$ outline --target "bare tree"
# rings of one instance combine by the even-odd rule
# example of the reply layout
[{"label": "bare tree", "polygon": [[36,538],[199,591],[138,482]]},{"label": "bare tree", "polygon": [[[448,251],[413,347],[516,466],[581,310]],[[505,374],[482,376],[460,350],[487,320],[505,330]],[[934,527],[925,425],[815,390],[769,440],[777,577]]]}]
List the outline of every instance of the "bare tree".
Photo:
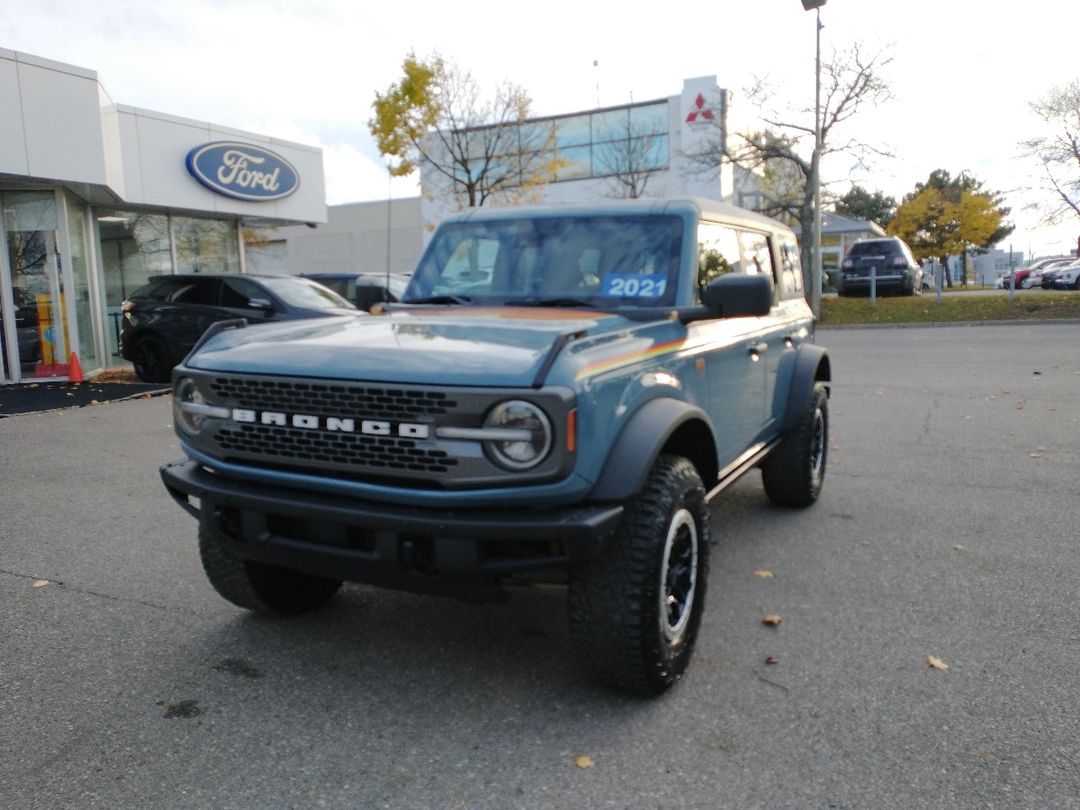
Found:
[{"label": "bare tree", "polygon": [[665,145],[665,136],[627,124],[626,137],[598,145],[598,162],[608,176],[610,197],[636,199],[643,196],[650,181],[666,161],[657,161],[657,150]]},{"label": "bare tree", "polygon": [[[711,170],[725,160],[755,176],[765,213],[798,222],[804,236],[813,232],[814,188],[820,166],[813,159],[815,135],[815,110],[813,106],[780,111],[773,107],[775,93],[765,80],[760,80],[745,93],[758,111],[761,129],[716,134],[702,148],[686,155],[694,165]],[[887,150],[852,138],[840,139],[844,128],[863,108],[882,103],[892,98],[891,90],[882,77],[882,72],[893,60],[886,49],[866,57],[857,44],[843,52],[833,52],[832,58],[821,64],[821,158],[840,153],[849,154],[863,164],[873,156],[891,156]],[[802,238],[801,245],[804,274],[810,274],[810,239]],[[807,277],[806,289],[811,290],[811,280]]]},{"label": "bare tree", "polygon": [[383,155],[397,160],[390,170],[394,176],[406,176],[421,166],[429,171],[425,180],[427,193],[455,197],[466,207],[481,206],[499,192],[508,192],[512,197],[553,179],[557,164],[554,152],[554,126],[527,122],[531,100],[524,90],[508,81],[498,84],[490,95],[485,95],[471,74],[435,54],[423,60],[411,53],[403,62],[403,78],[389,87],[385,93],[377,93],[369,126]]},{"label": "bare tree", "polygon": [[[1058,224],[1073,214],[1080,218],[1080,80],[1074,80],[1065,86],[1054,88],[1038,101],[1029,106],[1048,126],[1048,133],[1020,143],[1026,157],[1032,158],[1042,166],[1044,183],[1037,189],[1047,195],[1048,201],[1036,203],[1032,207],[1040,211],[1046,224]],[[1080,236],[1077,237],[1077,250],[1080,255]]]}]

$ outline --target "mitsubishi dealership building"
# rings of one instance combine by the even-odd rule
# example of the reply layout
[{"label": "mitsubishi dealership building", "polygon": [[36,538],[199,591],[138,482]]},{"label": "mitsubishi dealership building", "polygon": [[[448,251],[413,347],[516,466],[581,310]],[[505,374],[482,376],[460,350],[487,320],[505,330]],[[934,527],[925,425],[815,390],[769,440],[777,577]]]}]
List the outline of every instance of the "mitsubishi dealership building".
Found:
[{"label": "mitsubishi dealership building", "polygon": [[244,271],[244,234],[260,227],[326,222],[322,152],[318,148],[115,103],[94,71],[0,48],[0,234],[0,384],[91,374],[123,363],[116,355],[121,301],[154,274]]}]

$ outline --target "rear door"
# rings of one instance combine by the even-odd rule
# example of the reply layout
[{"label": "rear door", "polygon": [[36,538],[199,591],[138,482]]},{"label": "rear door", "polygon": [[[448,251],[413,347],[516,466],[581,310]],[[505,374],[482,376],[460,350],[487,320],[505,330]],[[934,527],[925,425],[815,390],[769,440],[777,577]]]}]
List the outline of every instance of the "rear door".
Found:
[{"label": "rear door", "polygon": [[161,331],[173,345],[178,357],[184,357],[211,324],[223,318],[218,305],[220,285],[219,278],[190,276],[169,279],[174,285],[162,306]]},{"label": "rear door", "polygon": [[748,230],[739,232],[744,264],[750,272],[767,275],[771,279],[774,292],[774,303],[769,315],[758,319],[758,328],[746,348],[747,353],[755,364],[759,367],[761,392],[757,424],[759,435],[768,431],[774,420],[774,403],[777,386],[777,379],[785,354],[793,351],[791,336],[785,328],[786,322],[778,305],[780,301],[781,279],[774,262],[772,246],[769,237],[763,233]]}]

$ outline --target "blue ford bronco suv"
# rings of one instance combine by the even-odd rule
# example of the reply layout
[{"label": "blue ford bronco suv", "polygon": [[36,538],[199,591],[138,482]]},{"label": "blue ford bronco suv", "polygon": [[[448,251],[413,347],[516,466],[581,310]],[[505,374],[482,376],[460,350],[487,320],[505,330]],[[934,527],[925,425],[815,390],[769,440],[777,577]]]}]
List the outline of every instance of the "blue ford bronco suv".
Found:
[{"label": "blue ford bronco suv", "polygon": [[566,583],[572,644],[585,667],[604,684],[632,693],[658,695],[684,675],[704,609],[710,540],[708,500],[747,472],[760,467],[767,496],[780,505],[807,507],[818,498],[827,465],[830,360],[814,342],[814,320],[805,300],[796,242],[791,230],[763,216],[700,198],[475,210],[448,218],[437,228],[400,302],[375,307],[371,314],[248,326],[239,320],[213,325],[173,374],[175,426],[186,458],[160,468],[167,491],[199,521],[199,550],[208,580],[224,598],[248,610],[289,615],[317,607],[346,581],[489,602],[506,599],[506,585],[541,581]]}]

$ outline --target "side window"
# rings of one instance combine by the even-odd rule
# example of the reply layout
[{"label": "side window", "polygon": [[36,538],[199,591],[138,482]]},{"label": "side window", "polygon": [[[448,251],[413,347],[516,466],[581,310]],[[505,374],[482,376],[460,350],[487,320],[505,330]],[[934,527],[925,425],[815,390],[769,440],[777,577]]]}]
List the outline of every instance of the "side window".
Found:
[{"label": "side window", "polygon": [[781,268],[781,297],[785,299],[803,297],[803,278],[799,250],[797,244],[793,238],[784,235],[779,241]]},{"label": "side window", "polygon": [[250,298],[270,299],[269,295],[261,289],[258,285],[247,279],[235,279],[229,278],[222,281],[222,295],[221,306],[236,308],[245,308],[249,307]]},{"label": "side window", "polygon": [[764,274],[772,278],[774,285],[776,280],[769,243],[767,236],[758,232],[741,231],[739,234],[744,271],[748,274]]},{"label": "side window", "polygon": [[216,303],[217,280],[208,278],[190,278],[176,281],[180,282],[174,290],[167,296],[167,300],[174,303],[205,305]]},{"label": "side window", "polygon": [[710,282],[724,274],[744,272],[738,234],[734,228],[714,223],[702,222],[698,224],[698,265],[696,294],[697,300],[701,301],[701,293]]}]

